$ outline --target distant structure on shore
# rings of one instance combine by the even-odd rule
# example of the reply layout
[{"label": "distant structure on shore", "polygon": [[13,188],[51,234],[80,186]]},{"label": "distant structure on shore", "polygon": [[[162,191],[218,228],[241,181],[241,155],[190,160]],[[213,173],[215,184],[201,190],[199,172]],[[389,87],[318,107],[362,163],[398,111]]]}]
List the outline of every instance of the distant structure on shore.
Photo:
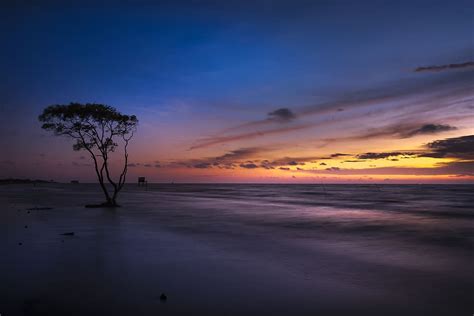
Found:
[{"label": "distant structure on shore", "polygon": [[147,182],[145,177],[138,177],[138,186],[143,186],[147,187]]},{"label": "distant structure on shore", "polygon": [[70,183],[73,184],[79,184],[79,181],[77,180],[71,180]]}]

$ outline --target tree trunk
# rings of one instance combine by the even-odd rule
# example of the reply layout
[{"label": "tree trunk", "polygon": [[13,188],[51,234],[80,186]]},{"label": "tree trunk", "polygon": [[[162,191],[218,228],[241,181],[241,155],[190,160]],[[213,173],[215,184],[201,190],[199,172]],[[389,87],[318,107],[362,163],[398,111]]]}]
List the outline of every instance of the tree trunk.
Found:
[{"label": "tree trunk", "polygon": [[117,201],[116,203],[118,193],[120,189],[118,188],[117,187],[114,191],[113,195],[111,199],[112,203],[114,206],[118,206]]},{"label": "tree trunk", "polygon": [[106,202],[108,204],[110,203],[111,199],[109,194],[106,188],[104,183],[99,178],[99,182],[105,196]]}]

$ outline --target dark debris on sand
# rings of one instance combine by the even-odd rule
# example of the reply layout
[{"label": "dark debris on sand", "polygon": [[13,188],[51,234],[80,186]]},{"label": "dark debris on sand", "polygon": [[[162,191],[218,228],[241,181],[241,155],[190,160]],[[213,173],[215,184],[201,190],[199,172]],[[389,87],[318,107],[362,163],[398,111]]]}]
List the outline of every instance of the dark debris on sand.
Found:
[{"label": "dark debris on sand", "polygon": [[165,301],[167,300],[167,297],[165,293],[162,293],[160,296],[160,301],[164,302]]},{"label": "dark debris on sand", "polygon": [[34,208],[29,208],[26,210],[31,211],[46,210],[51,210],[54,208],[50,207],[32,207]]}]

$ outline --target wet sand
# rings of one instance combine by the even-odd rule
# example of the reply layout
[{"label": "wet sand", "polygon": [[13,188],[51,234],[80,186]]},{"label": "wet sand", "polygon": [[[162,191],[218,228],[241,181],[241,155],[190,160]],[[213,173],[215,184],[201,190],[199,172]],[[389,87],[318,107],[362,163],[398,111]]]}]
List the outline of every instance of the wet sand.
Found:
[{"label": "wet sand", "polygon": [[[96,185],[47,184],[34,187],[30,185],[0,186],[0,258],[0,314],[6,315],[358,315],[471,315],[473,310],[473,214],[470,193],[474,186],[443,186],[423,189],[384,186],[371,195],[365,194],[374,187],[352,188],[348,186],[318,187],[188,185],[150,186],[148,191],[130,186],[122,193],[120,209],[86,209],[83,205],[102,201]],[[26,210],[37,207],[52,207],[44,210]],[[166,301],[159,300],[162,292],[168,296]]]}]

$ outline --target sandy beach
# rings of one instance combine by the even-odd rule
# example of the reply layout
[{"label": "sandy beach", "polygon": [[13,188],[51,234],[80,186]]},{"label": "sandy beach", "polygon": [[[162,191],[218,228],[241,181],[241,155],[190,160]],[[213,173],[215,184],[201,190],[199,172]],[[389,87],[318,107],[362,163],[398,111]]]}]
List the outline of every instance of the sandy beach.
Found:
[{"label": "sandy beach", "polygon": [[[248,185],[150,185],[148,190],[129,185],[121,198],[122,207],[116,210],[83,208],[85,203],[99,201],[101,197],[96,185],[44,184],[34,187],[30,185],[12,185],[0,187],[1,206],[0,314],[5,315],[339,315],[468,315],[472,310],[473,281],[472,274],[472,198],[469,193],[473,186],[434,186],[427,188],[412,186],[381,186],[375,191],[373,186],[321,186]],[[166,293],[167,301],[160,300],[161,293]],[[30,208],[51,208],[36,211]],[[368,197],[368,191],[378,192]]]}]

